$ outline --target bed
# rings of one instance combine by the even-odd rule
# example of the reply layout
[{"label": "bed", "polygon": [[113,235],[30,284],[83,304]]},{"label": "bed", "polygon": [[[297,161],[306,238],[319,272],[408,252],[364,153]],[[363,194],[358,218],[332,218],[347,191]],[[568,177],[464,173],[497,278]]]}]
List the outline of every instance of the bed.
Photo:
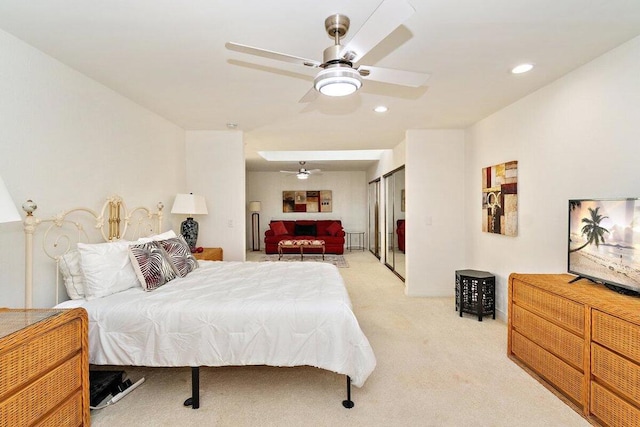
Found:
[{"label": "bed", "polygon": [[[167,367],[192,367],[192,396],[184,403],[196,409],[199,405],[199,367],[262,365],[288,367],[308,365],[342,374],[347,378],[347,399],[342,402],[345,407],[352,407],[351,384],[361,388],[377,364],[372,349],[355,316],[342,277],[335,266],[322,263],[232,262],[196,262],[197,266],[182,277],[176,277],[150,290],[143,289],[144,284],[106,293],[101,289],[58,304],[57,308],[84,307],[89,314],[89,333],[90,363],[96,365]],[[92,267],[85,251],[99,248],[96,265],[111,274],[112,270],[125,271],[122,262],[105,262],[104,251],[132,250],[130,241],[122,242],[128,227],[135,223],[138,235],[133,242],[158,246],[174,239],[165,235],[143,238],[159,231],[162,220],[162,205],[155,211],[138,208],[129,213],[120,198],[116,196],[109,198],[100,213],[84,208],[70,210],[43,221],[29,214],[24,228],[30,223],[32,229],[48,222],[45,237],[53,238],[57,253],[45,250],[55,261],[57,268],[63,270],[76,246],[81,254],[80,265],[84,261],[85,280],[89,281]],[[88,227],[68,218],[79,213],[87,214],[97,221],[93,229],[100,230],[101,240],[112,241],[107,244],[86,244]],[[79,231],[78,244],[69,243],[74,239],[58,237],[65,224]],[[105,282],[121,283],[124,279],[99,277],[95,285],[84,284],[84,288],[99,287]],[[71,275],[64,275],[67,294],[74,294],[67,280]],[[132,212],[142,212],[142,220],[134,221]],[[32,246],[27,233],[27,248]]]}]

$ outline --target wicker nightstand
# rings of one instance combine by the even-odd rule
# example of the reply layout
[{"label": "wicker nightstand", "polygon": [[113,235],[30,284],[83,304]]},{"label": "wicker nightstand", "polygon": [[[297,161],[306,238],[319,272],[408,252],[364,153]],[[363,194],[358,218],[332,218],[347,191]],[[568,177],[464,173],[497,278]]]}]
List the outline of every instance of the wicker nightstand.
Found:
[{"label": "wicker nightstand", "polygon": [[223,248],[204,248],[204,251],[199,253],[194,253],[193,255],[196,259],[200,260],[215,261],[223,261]]}]

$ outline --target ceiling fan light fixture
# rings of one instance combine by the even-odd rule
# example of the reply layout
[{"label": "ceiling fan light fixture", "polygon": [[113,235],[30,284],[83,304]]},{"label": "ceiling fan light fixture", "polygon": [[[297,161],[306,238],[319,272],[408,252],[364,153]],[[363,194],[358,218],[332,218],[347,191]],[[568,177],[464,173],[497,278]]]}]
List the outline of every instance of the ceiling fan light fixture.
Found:
[{"label": "ceiling fan light fixture", "polygon": [[303,180],[304,180],[308,179],[309,175],[308,173],[302,172],[298,172],[296,175],[297,178]]},{"label": "ceiling fan light fixture", "polygon": [[339,65],[338,66],[325,68],[319,72],[314,80],[314,86],[316,90],[325,95],[334,97],[350,95],[358,90],[362,85],[362,81],[359,73],[355,70],[347,66]]}]

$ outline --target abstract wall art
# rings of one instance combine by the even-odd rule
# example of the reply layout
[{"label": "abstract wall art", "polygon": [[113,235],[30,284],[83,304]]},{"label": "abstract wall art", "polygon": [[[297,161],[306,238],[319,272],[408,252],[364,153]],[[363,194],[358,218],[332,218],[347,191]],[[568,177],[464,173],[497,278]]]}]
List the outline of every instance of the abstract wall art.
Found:
[{"label": "abstract wall art", "polygon": [[518,222],[517,207],[518,209],[517,194],[517,161],[511,161],[482,169],[482,231],[509,236],[517,236]]},{"label": "abstract wall art", "polygon": [[315,191],[283,191],[283,212],[304,212],[308,213],[327,212],[332,212],[332,190],[317,190]]}]

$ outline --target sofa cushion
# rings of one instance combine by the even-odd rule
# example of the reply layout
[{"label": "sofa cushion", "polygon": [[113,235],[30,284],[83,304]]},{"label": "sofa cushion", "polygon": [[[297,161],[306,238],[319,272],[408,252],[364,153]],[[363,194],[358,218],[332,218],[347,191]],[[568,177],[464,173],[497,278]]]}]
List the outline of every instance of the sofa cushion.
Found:
[{"label": "sofa cushion", "polygon": [[276,236],[280,235],[284,235],[288,234],[288,232],[285,226],[282,221],[278,221],[274,222],[271,222],[270,225],[271,230],[273,231]]},{"label": "sofa cushion", "polygon": [[337,222],[334,222],[328,226],[326,230],[328,234],[332,236],[336,236],[337,233],[342,230],[342,226]]},{"label": "sofa cushion", "polygon": [[315,224],[313,224],[305,225],[296,223],[294,229],[294,235],[297,236],[316,236],[317,232],[317,228]]}]

